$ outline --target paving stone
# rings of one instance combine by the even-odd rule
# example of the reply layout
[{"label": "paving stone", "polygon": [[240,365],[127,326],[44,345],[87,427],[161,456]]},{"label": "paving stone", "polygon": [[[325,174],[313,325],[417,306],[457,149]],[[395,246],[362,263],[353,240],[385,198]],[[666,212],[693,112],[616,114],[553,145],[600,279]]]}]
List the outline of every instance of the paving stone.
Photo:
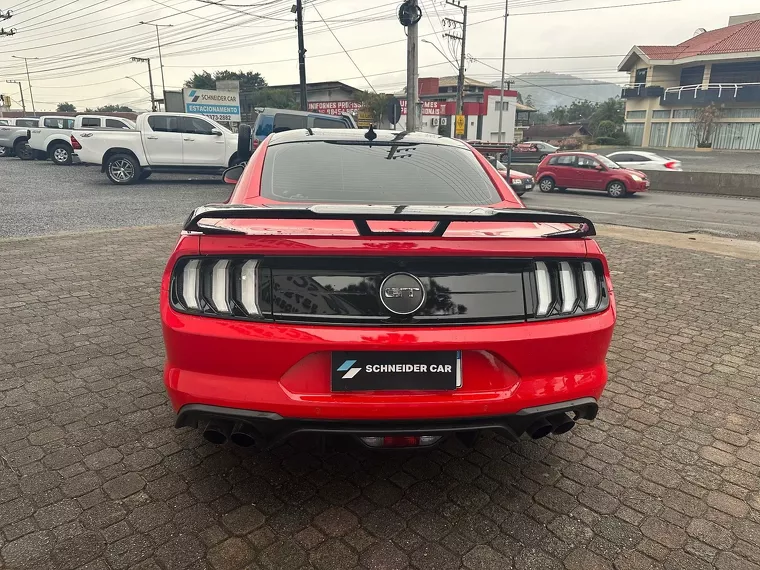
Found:
[{"label": "paving stone", "polygon": [[381,541],[367,548],[361,555],[361,562],[363,566],[369,570],[401,570],[408,567],[409,561],[407,555],[390,541]]}]

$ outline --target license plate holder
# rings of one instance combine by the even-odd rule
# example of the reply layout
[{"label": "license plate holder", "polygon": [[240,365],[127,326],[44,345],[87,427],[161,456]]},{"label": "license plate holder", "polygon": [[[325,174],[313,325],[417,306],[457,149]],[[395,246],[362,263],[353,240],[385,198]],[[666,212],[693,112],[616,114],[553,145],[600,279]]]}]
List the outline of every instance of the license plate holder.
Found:
[{"label": "license plate holder", "polygon": [[334,351],[331,360],[331,387],[334,392],[372,391],[450,391],[461,387],[462,379],[461,351]]}]

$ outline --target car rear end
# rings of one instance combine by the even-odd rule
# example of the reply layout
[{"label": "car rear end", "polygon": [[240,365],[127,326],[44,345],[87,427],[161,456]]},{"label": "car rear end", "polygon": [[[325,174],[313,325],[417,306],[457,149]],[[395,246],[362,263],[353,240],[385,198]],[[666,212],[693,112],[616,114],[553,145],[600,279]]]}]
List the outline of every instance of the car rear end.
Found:
[{"label": "car rear end", "polygon": [[[530,211],[516,201],[487,206],[492,197],[478,194],[485,178],[507,198],[505,183],[475,158],[466,164],[482,172],[441,178],[431,168],[417,181],[419,187],[448,179],[471,205],[366,205],[362,203],[306,204],[287,200],[288,187],[303,180],[288,173],[288,155],[265,157],[271,149],[260,148],[233,193],[233,203],[198,209],[192,214],[164,273],[161,295],[161,313],[167,357],[164,380],[180,426],[200,427],[208,441],[271,445],[299,432],[350,434],[371,447],[428,446],[447,434],[494,429],[514,439],[526,432],[535,438],[570,430],[578,419],[594,419],[607,378],[605,359],[615,320],[614,300],[606,260],[593,239],[593,224],[578,215]],[[422,146],[382,150],[399,156],[388,163],[360,159],[353,174],[329,159],[333,183],[346,193],[365,175],[358,192],[377,192],[384,180],[372,178],[369,165],[396,169],[405,153],[412,168],[423,168],[429,157]],[[248,184],[262,179],[262,197],[241,200],[259,192]],[[361,141],[340,150],[356,154]],[[321,183],[311,165],[312,186]],[[416,197],[406,188],[400,189],[412,203]],[[310,152],[296,152],[306,163]],[[469,179],[468,189],[456,186]]]}]

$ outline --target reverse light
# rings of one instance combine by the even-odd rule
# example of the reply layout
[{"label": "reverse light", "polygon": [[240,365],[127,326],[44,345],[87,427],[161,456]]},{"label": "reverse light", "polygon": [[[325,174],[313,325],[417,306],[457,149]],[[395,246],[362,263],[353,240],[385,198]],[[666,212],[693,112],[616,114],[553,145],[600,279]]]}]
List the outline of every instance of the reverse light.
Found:
[{"label": "reverse light", "polygon": [[258,260],[249,260],[242,265],[241,272],[241,280],[240,284],[241,296],[241,303],[244,309],[250,314],[259,314],[256,298],[256,271],[258,264]]},{"label": "reverse light", "polygon": [[212,272],[212,288],[211,292],[213,304],[217,311],[224,313],[230,313],[229,303],[227,299],[228,289],[228,272],[229,260],[225,259],[219,261],[214,264]]},{"label": "reverse light", "polygon": [[584,287],[586,295],[586,298],[584,306],[587,311],[593,309],[597,306],[599,299],[599,287],[597,277],[592,265],[590,262],[584,262],[582,266],[582,271]]},{"label": "reverse light", "polygon": [[222,258],[184,258],[176,264],[173,274],[171,297],[172,306],[179,311],[212,315],[240,317],[260,317],[258,297],[259,291],[258,260]]},{"label": "reverse light", "polygon": [[200,307],[199,295],[200,285],[200,277],[199,270],[200,261],[196,259],[187,263],[183,271],[182,278],[182,296],[184,303],[189,309],[198,310]]},{"label": "reverse light", "polygon": [[608,307],[609,303],[602,265],[595,261],[573,260],[548,261],[536,261],[534,270],[535,282],[534,314],[537,319],[576,316],[602,311]]},{"label": "reverse light", "polygon": [[545,316],[549,311],[552,300],[550,275],[546,263],[540,261],[535,263],[536,267],[535,272],[538,297],[538,307],[536,312],[537,316]]},{"label": "reverse light", "polygon": [[562,300],[561,313],[571,313],[577,299],[577,295],[575,281],[575,276],[568,262],[560,262],[559,267]]},{"label": "reverse light", "polygon": [[414,435],[394,435],[392,436],[368,436],[359,438],[362,442],[369,447],[378,448],[382,447],[389,448],[418,447],[426,447],[434,444],[441,440],[442,436],[438,436],[424,435],[420,436]]}]

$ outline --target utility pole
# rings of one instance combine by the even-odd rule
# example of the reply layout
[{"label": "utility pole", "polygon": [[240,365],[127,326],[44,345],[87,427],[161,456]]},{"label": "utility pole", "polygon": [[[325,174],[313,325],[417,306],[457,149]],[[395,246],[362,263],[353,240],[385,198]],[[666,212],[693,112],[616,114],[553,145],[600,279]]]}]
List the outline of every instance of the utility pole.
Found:
[{"label": "utility pole", "polygon": [[131,57],[131,60],[135,62],[146,62],[148,66],[150,89],[151,107],[153,112],[157,111],[156,102],[154,94],[154,90],[153,86],[151,66],[150,62],[150,58]]},{"label": "utility pole", "polygon": [[463,13],[463,17],[462,21],[454,20],[450,18],[445,18],[444,22],[450,26],[454,27],[461,26],[462,31],[461,36],[447,33],[445,36],[452,38],[461,42],[461,50],[460,61],[457,85],[457,115],[464,115],[464,100],[463,102],[465,75],[466,38],[467,16],[467,6],[462,6],[461,0],[447,0],[446,3],[461,9]]},{"label": "utility pole", "polygon": [[418,23],[422,16],[422,12],[417,0],[404,0],[398,11],[399,22],[406,28],[407,40],[407,71],[406,94],[406,124],[405,131],[414,133],[419,127],[419,117],[421,111],[418,92],[419,86],[418,59],[419,52],[418,33]]},{"label": "utility pole", "polygon": [[[148,22],[140,21],[140,24],[147,25],[155,27],[156,33],[161,75],[162,85],[162,89],[163,93],[165,94],[164,68],[162,58],[161,46],[160,42],[159,27],[173,27],[173,24],[157,24]],[[164,99],[166,95],[163,95]]]},{"label": "utility pole", "polygon": [[502,63],[500,89],[500,100],[498,126],[498,143],[502,142],[503,107],[504,97],[505,71],[507,37],[508,8],[509,0],[505,0],[505,14],[504,21],[503,44]]},{"label": "utility pole", "polygon": [[296,0],[296,4],[291,9],[296,15],[298,46],[299,68],[300,100],[300,107],[302,111],[307,111],[308,104],[307,100],[306,77],[306,71],[305,56],[306,50],[304,44],[303,21],[303,9],[302,0]]},{"label": "utility pole", "polygon": [[14,55],[11,57],[18,59],[23,59],[25,63],[29,92],[30,90],[30,97],[33,111],[36,115],[36,111],[34,103],[32,88],[28,66],[28,59],[36,60],[40,58],[28,58]]},{"label": "utility pole", "polygon": [[23,113],[25,114],[26,112],[24,99],[22,87],[22,83],[20,81],[10,80],[6,80],[6,83],[14,83],[18,85],[19,89]]}]

